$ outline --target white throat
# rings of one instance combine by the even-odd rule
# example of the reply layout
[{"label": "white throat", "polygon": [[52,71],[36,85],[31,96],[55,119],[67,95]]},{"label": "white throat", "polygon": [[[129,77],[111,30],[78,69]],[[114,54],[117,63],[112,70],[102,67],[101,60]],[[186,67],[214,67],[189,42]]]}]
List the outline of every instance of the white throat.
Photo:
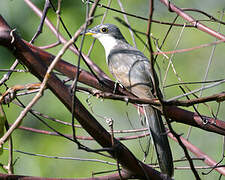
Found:
[{"label": "white throat", "polygon": [[93,36],[98,39],[101,43],[103,46],[105,50],[106,58],[107,58],[110,52],[113,48],[113,47],[117,45],[117,43],[118,43],[116,39],[108,34],[97,34]]}]

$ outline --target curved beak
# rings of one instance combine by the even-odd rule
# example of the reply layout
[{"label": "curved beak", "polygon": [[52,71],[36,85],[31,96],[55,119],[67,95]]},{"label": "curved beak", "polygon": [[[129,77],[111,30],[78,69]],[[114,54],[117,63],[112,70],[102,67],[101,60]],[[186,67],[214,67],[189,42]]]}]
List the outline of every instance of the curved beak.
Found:
[{"label": "curved beak", "polygon": [[86,32],[83,31],[79,34],[82,35],[84,34],[85,35],[93,35],[98,34],[90,29],[89,28]]},{"label": "curved beak", "polygon": [[85,35],[95,35],[97,33],[90,32],[86,32]]}]

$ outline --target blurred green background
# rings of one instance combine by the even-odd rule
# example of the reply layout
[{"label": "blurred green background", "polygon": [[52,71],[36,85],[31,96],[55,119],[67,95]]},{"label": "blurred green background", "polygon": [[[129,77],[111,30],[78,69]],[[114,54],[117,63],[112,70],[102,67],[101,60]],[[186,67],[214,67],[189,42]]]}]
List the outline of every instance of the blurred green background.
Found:
[{"label": "blurred green background", "polygon": [[[116,169],[116,166],[95,162],[68,160],[59,160],[14,153],[15,166],[15,174],[48,177],[66,177],[70,178],[81,177],[90,177],[93,173]],[[77,145],[62,138],[51,136],[37,134],[17,129],[13,134],[13,139],[14,149],[32,153],[41,154],[52,156],[99,159],[114,162],[114,161],[92,153],[88,153],[77,149]],[[115,130],[122,130],[136,128],[142,128],[136,108],[123,102],[105,100],[103,101],[91,96],[90,101],[96,117],[103,126],[109,129],[104,119],[98,116],[111,118],[114,120]],[[0,13],[11,27],[16,29],[19,35],[24,39],[29,41],[35,33],[40,22],[40,18],[28,7],[24,1],[9,0],[1,0],[0,7]],[[206,71],[208,63],[213,47],[211,46],[205,48],[199,49],[189,52],[175,54],[172,59],[177,73],[184,82],[203,81]],[[197,128],[193,128],[191,132],[189,141],[206,153],[215,160],[218,161],[222,158],[223,144],[223,137],[215,134],[206,132]],[[82,25],[85,20],[85,15],[86,5],[80,0],[67,0],[62,2],[61,11],[61,15],[71,35]],[[46,90],[42,99],[32,108],[42,113],[67,122],[71,122],[71,115],[67,110],[55,97],[51,92]],[[194,8],[202,10],[212,15],[217,18],[220,18],[225,4],[224,0],[210,1],[211,0],[187,1],[177,1],[173,1],[178,7],[187,8]],[[177,49],[188,48],[215,41],[215,38],[193,28],[185,28],[182,33]],[[216,46],[210,66],[207,80],[223,79],[225,66],[224,44],[220,44]],[[122,1],[125,11],[144,17],[148,17],[148,0],[139,1],[130,0]],[[96,42],[90,57],[112,78],[106,67],[104,50],[100,43]],[[7,83],[8,87],[18,84],[27,84],[39,81],[28,73],[14,73]],[[159,1],[155,1],[155,9],[154,19],[163,21],[172,22],[175,16],[173,13],[169,13],[166,7],[162,5]],[[143,139],[139,140],[122,141],[140,160],[144,157],[140,144],[144,147],[148,139]],[[182,30],[181,26],[173,28],[163,48],[164,51],[174,50]],[[44,26],[43,32],[35,42],[35,46],[43,46],[56,42],[57,38],[50,31],[47,26]],[[124,18],[122,15],[112,11],[109,11],[104,22],[118,25],[128,41],[133,44],[132,39],[128,30],[117,22],[114,17]],[[0,69],[7,69],[11,66],[15,59],[6,48],[0,47]],[[4,106],[8,121],[11,123],[15,121],[22,109],[12,103],[8,106]],[[38,120],[29,114],[23,121],[22,125],[39,129],[50,130]],[[152,34],[161,43],[169,27],[165,25],[153,24],[152,30]],[[128,16],[128,19],[134,29],[144,32],[146,31],[147,23],[148,22]],[[175,170],[175,179],[189,180],[195,178],[190,170]],[[176,85],[172,87],[163,89],[165,98],[168,99],[183,93]],[[168,65],[168,60],[159,55],[157,60],[160,70],[161,80],[164,79],[166,70]],[[184,157],[183,151],[174,141],[170,140],[173,154],[175,160]],[[182,124],[172,123],[173,126],[177,133],[182,134],[186,137],[189,127]],[[71,128],[67,126],[62,126],[46,120],[52,126],[61,132],[67,134],[72,134]],[[170,67],[165,83],[167,85],[178,82],[178,79]],[[224,84],[204,91],[203,96],[210,95],[224,91]],[[67,51],[63,58],[69,62],[75,64],[77,63],[77,57],[72,52]],[[207,172],[210,170],[199,170],[202,179],[218,179],[219,174],[214,171],[207,175],[203,176],[201,172]],[[201,114],[211,116],[209,108],[204,105],[199,105],[198,109]],[[83,51],[87,53],[93,40],[91,37],[87,37],[84,44]],[[221,102],[218,112],[218,119],[224,119],[224,104]],[[80,141],[93,149],[101,147],[93,141]],[[86,101],[89,95],[78,93],[79,97],[85,106],[90,109]],[[7,164],[8,154],[7,149],[0,157],[0,163]],[[50,10],[47,17],[55,24],[57,20],[54,12]],[[141,42],[136,38],[137,47],[147,55],[148,53]],[[19,98],[25,105],[32,99],[33,95]],[[211,22],[203,22],[213,29],[218,30],[219,25]],[[207,103],[216,114],[218,106],[218,103]],[[200,20],[208,19],[206,17],[197,13],[189,13]],[[56,55],[62,45],[46,51]],[[175,167],[187,167],[190,165],[186,162],[175,163]],[[38,7],[42,9],[44,5],[44,0],[40,1],[33,1]],[[193,90],[201,87],[201,83],[196,85],[188,85],[189,88]],[[96,16],[105,12],[105,8],[98,8],[96,14]],[[77,135],[88,135],[83,130],[77,129]],[[117,1],[113,0],[111,7],[119,9]],[[101,17],[97,17],[91,27],[101,22]],[[200,161],[194,161],[195,165],[200,166],[206,166]],[[60,27],[61,33],[68,39],[64,30]],[[220,32],[225,34],[224,26],[221,26]],[[1,94],[5,91],[5,88],[3,85],[0,89]],[[177,23],[184,23],[184,21],[179,17]],[[80,37],[76,44],[80,47]],[[82,62],[82,68],[87,70],[87,68]],[[0,79],[5,74],[0,71]],[[100,2],[107,5],[107,1],[103,0]],[[129,134],[122,134],[115,136],[131,135]],[[147,159],[148,163],[151,159],[151,155]],[[192,107],[187,109],[194,111]],[[221,19],[225,22],[225,17]],[[18,68],[24,68],[20,65]],[[8,147],[7,143],[4,147]],[[4,172],[1,168],[0,172]]]}]

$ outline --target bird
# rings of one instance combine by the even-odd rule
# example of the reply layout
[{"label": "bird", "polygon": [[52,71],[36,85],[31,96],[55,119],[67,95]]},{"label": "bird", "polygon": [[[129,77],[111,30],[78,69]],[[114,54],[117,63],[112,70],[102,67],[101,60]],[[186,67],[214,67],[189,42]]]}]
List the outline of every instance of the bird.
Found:
[{"label": "bird", "polygon": [[[113,24],[100,24],[92,28],[88,29],[83,33],[86,35],[90,35],[99,40],[105,50],[106,62],[111,73],[119,83],[123,86],[129,91],[139,98],[143,98],[150,99],[155,98],[154,93],[155,90],[154,87],[159,87],[158,80],[153,77],[152,71],[149,59],[139,50],[128,43],[117,26]],[[159,165],[161,172],[171,177],[173,176],[173,170],[174,172],[172,154],[166,132],[161,115],[160,111],[150,105],[141,105],[143,106],[146,123],[150,132],[156,152]]]}]

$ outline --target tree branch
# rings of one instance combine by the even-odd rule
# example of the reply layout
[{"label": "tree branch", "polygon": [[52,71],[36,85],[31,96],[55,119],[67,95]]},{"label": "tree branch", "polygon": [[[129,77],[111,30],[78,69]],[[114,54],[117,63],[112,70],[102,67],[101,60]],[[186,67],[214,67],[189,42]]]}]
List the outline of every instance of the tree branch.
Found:
[{"label": "tree branch", "polygon": [[181,17],[186,20],[193,25],[198,29],[204,32],[221,40],[225,40],[225,36],[223,34],[219,33],[208,27],[204,25],[195,19],[191,16],[186,13],[180,8],[174,5],[174,4],[167,0],[160,0],[160,2],[164,4],[168,9],[169,11],[174,12]]},{"label": "tree branch", "polygon": [[[122,144],[118,140],[114,138],[114,146],[112,146],[111,136],[98,122],[87,110],[81,103],[77,98],[75,104],[75,108],[74,113],[75,117],[83,127],[103,148],[107,148],[108,153],[122,165],[129,173],[134,174],[140,178],[161,179],[165,179],[165,175],[164,175],[147,165],[140,161]],[[46,65],[37,54],[34,53],[20,38],[17,34],[13,32],[1,16],[0,17],[0,44],[8,48],[13,54],[17,58],[29,69],[29,71],[41,81],[42,81],[44,77],[47,70],[47,66]],[[53,73],[51,73],[47,82],[47,86],[55,95],[65,106],[72,113],[72,96],[68,87],[61,82]]]}]

